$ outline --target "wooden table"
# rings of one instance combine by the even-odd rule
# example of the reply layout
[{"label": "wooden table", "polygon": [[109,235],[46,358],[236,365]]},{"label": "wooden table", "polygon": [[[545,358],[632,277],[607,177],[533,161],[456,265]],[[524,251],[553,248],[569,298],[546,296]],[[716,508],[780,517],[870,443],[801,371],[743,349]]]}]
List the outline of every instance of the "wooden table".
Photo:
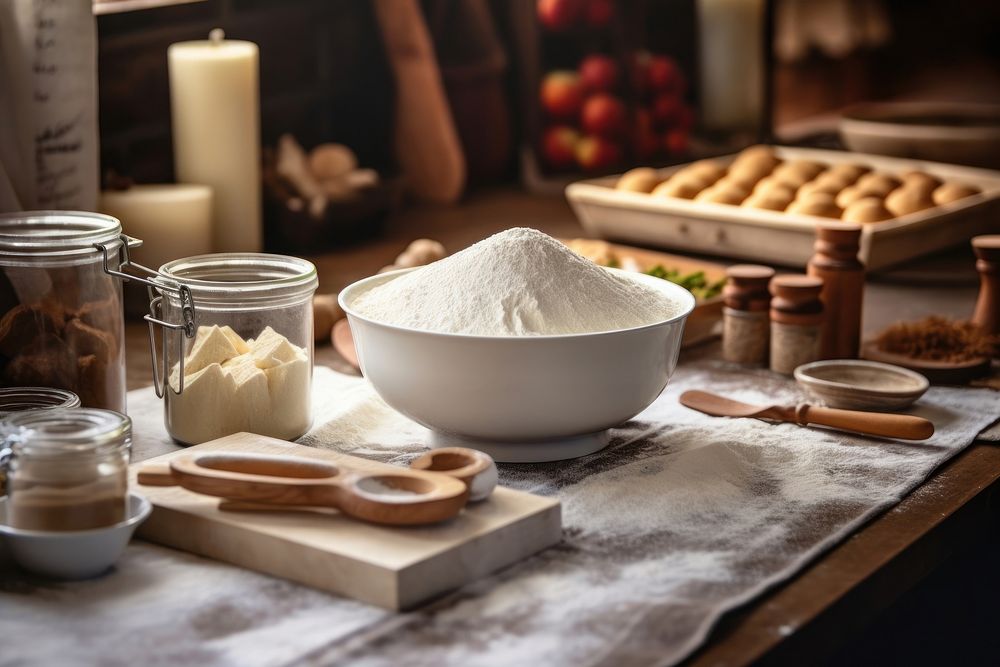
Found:
[{"label": "wooden table", "polygon": [[[694,665],[736,665],[759,661],[778,664],[816,664],[855,638],[897,600],[950,560],[995,538],[1000,515],[993,498],[1000,486],[1000,447],[975,443],[895,507],[808,567],[799,576],[724,618],[705,647],[687,661]],[[389,263],[411,239],[422,237],[437,238],[452,252],[510,226],[531,226],[557,236],[574,237],[583,232],[562,198],[538,198],[508,189],[477,194],[458,207],[412,209],[390,221],[386,235],[378,240],[311,258],[319,269],[321,292],[333,292]],[[898,319],[910,319],[932,313],[965,318],[971,313],[977,284],[970,253],[964,250],[875,277],[868,285],[864,314],[866,333],[871,333]],[[131,321],[127,328],[129,389],[151,383],[145,325]],[[316,361],[343,370],[348,368],[330,346],[316,346]]]}]

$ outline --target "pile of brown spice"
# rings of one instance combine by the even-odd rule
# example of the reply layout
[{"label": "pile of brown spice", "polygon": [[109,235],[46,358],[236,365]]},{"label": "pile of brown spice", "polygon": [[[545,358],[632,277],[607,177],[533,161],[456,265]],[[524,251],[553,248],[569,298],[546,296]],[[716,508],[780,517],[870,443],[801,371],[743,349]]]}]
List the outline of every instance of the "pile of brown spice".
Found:
[{"label": "pile of brown spice", "polygon": [[954,321],[938,316],[931,316],[921,321],[898,323],[887,328],[878,335],[875,342],[879,350],[917,359],[957,363],[984,357],[992,357],[1000,344],[1000,338],[988,334],[975,324],[967,321]]}]

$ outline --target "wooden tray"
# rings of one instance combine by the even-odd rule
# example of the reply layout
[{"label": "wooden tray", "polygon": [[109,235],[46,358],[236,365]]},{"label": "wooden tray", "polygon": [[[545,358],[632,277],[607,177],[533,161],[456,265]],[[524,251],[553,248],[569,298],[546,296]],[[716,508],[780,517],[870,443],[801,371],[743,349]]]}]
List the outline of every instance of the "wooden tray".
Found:
[{"label": "wooden tray", "polygon": [[[709,281],[713,282],[725,279],[725,265],[678,255],[597,240],[583,239],[562,239],[565,243],[570,244],[581,240],[589,243],[602,244],[602,248],[619,258],[630,257],[644,270],[660,265],[669,270],[675,269],[685,273],[703,272]],[[706,300],[698,300],[694,310],[686,321],[682,341],[682,348],[703,342],[719,334],[719,327],[722,319],[723,301],[721,295]]]},{"label": "wooden tray", "polygon": [[[814,229],[817,222],[830,220],[810,216],[683,200],[615,190],[616,176],[575,182],[566,188],[566,195],[587,233],[596,237],[786,266],[803,267],[813,253]],[[944,206],[940,206],[890,220],[864,225],[860,256],[870,270],[880,269],[965,242],[974,236],[996,231],[1000,202],[1000,172],[945,164],[829,150],[775,147],[777,154],[784,159],[809,159],[831,164],[853,162],[869,165],[877,170],[898,174],[917,168],[945,179],[972,184],[982,188],[981,193]],[[664,178],[682,167],[662,168]],[[724,163],[731,161],[735,155],[717,159]]]},{"label": "wooden tray", "polygon": [[138,468],[151,462],[165,462],[178,455],[208,450],[301,456],[373,470],[398,470],[395,466],[242,432],[131,466],[131,484],[154,504],[153,515],[139,528],[138,536],[148,540],[394,610],[407,609],[503,568],[558,542],[561,538],[561,516],[559,500],[498,487],[488,500],[469,506],[452,521],[428,527],[388,528],[360,522],[332,512],[325,514],[290,511],[244,512],[221,512],[217,507],[219,499],[190,492],[180,487],[138,486],[135,477]]}]

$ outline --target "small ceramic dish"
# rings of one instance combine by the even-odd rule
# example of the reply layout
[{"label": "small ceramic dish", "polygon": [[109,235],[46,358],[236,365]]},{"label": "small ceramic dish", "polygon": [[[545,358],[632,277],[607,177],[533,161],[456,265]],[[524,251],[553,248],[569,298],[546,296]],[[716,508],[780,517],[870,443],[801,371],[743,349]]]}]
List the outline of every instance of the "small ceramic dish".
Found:
[{"label": "small ceramic dish", "polygon": [[798,383],[811,395],[829,407],[849,409],[886,411],[906,408],[923,395],[930,386],[927,378],[916,372],[891,364],[862,360],[845,359],[818,361],[802,365],[795,369],[794,375]]},{"label": "small ceramic dish", "polygon": [[137,494],[130,494],[128,518],[124,521],[106,527],[80,531],[45,531],[17,529],[7,525],[7,497],[0,498],[0,534],[12,559],[24,569],[46,577],[75,580],[89,578],[101,574],[117,562],[131,538],[134,531],[150,514],[152,507],[147,499]]}]

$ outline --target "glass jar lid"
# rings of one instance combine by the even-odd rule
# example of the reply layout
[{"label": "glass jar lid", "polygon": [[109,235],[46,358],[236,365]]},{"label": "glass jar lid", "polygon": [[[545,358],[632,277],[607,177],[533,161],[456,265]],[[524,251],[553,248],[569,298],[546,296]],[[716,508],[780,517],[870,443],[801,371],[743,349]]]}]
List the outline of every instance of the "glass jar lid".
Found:
[{"label": "glass jar lid", "polygon": [[41,409],[68,408],[78,408],[81,404],[79,397],[74,393],[67,390],[48,387],[11,387],[9,388],[0,388],[0,418],[6,417],[13,413]]},{"label": "glass jar lid", "polygon": [[0,261],[7,259],[46,257],[62,257],[71,258],[83,255],[100,255],[100,251],[94,247],[96,243],[104,244],[113,249],[118,247],[122,230],[120,221],[110,216],[87,212],[61,211],[31,211],[16,213],[0,214]]},{"label": "glass jar lid", "polygon": [[311,262],[296,257],[261,253],[219,253],[189,257],[172,261],[160,267],[160,276],[190,288],[197,303],[216,301],[224,302],[235,301],[246,304],[257,302],[272,302],[277,299],[299,297],[313,294],[318,284],[317,270]]},{"label": "glass jar lid", "polygon": [[16,455],[38,458],[60,458],[74,456],[94,456],[118,449],[131,447],[131,420],[126,416],[110,410],[87,408],[34,410],[12,414],[5,418],[0,426],[6,446]]}]

